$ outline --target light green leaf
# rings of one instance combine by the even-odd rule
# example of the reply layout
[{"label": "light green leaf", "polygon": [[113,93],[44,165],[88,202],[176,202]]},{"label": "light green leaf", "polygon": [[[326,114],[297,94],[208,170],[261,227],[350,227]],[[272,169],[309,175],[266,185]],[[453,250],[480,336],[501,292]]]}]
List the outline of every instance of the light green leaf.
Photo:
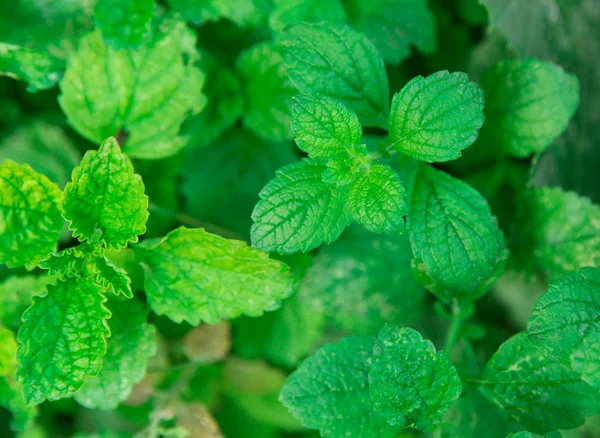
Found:
[{"label": "light green leaf", "polygon": [[242,315],[259,316],[280,306],[280,301],[291,294],[292,280],[288,266],[278,261],[270,259],[266,253],[247,246],[245,242],[225,239],[208,233],[202,229],[187,229],[181,226],[159,241],[147,241],[135,247],[136,256],[144,266],[146,273],[145,287],[149,304],[157,314],[164,314],[176,322],[186,321],[196,326],[201,320],[210,324],[217,324],[220,319],[231,319]]},{"label": "light green leaf", "polygon": [[447,71],[441,71],[424,78],[420,76],[413,79],[393,98],[390,117],[389,141],[395,149],[413,158],[430,163],[450,161],[459,158],[462,150],[474,143],[484,122],[483,110],[484,106],[483,92],[479,86],[469,81],[468,76],[464,73],[459,72],[451,74]]},{"label": "light green leaf", "polygon": [[467,302],[475,300],[485,293],[503,272],[508,253],[504,245],[504,238],[486,200],[474,189],[467,184],[427,165],[422,165],[415,178],[411,204],[411,213],[408,217],[411,243],[420,275],[428,278],[430,289],[438,298],[449,303],[456,299]]},{"label": "light green leaf", "polygon": [[571,353],[571,365],[582,377],[583,381],[596,388],[600,388],[600,330],[596,329],[590,330],[585,334],[578,347]]},{"label": "light green leaf", "polygon": [[381,233],[398,233],[404,231],[404,218],[408,211],[406,203],[406,194],[399,177],[393,169],[386,165],[376,164],[358,176],[351,185],[346,200],[347,208],[354,220],[372,232]]},{"label": "light green leaf", "polygon": [[458,398],[462,390],[462,385],[455,368],[442,351],[437,353],[431,342],[423,339],[418,332],[409,328],[400,328],[387,324],[380,330],[374,352],[374,360],[369,373],[369,387],[374,411],[392,425],[400,428],[411,427],[427,432],[433,431],[442,421],[443,415]]},{"label": "light green leaf", "polygon": [[62,188],[69,181],[72,171],[80,162],[81,154],[74,143],[67,135],[65,131],[56,125],[52,125],[40,120],[37,120],[31,123],[20,126],[8,136],[3,138],[0,144],[0,161],[11,160],[21,164],[27,163],[37,172],[43,174]]},{"label": "light green leaf", "polygon": [[380,52],[385,61],[394,64],[398,64],[404,59],[411,55],[411,46],[416,46],[422,53],[431,54],[437,49],[435,17],[428,6],[427,0],[351,0],[346,2],[350,22],[353,27],[367,36],[374,44]]},{"label": "light green leaf", "polygon": [[34,298],[32,305],[23,316],[23,324],[18,334],[19,349],[17,357],[19,364],[17,379],[22,386],[24,396],[28,404],[36,405],[46,400],[57,400],[68,396],[81,387],[85,378],[96,375],[100,371],[102,358],[106,352],[106,339],[110,334],[106,320],[110,317],[110,313],[103,304],[106,300],[91,279],[79,278],[59,281],[56,285],[49,285],[45,295]]},{"label": "light green leaf", "polygon": [[252,245],[265,251],[276,251],[282,254],[290,254],[298,251],[307,252],[324,243],[330,243],[337,239],[350,221],[344,208],[345,189],[323,182],[323,174],[327,167],[309,159],[305,159],[299,162],[283,167],[276,172],[276,177],[267,184],[259,194],[261,199],[256,206],[252,214],[254,223],[251,229]]},{"label": "light green leaf", "polygon": [[150,30],[150,22],[152,18],[155,0],[98,0],[95,5],[94,14],[96,27],[100,29],[105,42],[116,49],[125,48],[133,48],[139,46]]},{"label": "light green leaf", "polygon": [[188,113],[200,111],[207,101],[201,92],[205,76],[191,64],[197,55],[194,51],[194,38],[182,22],[170,19],[154,24],[151,36],[140,49],[116,50],[106,47],[98,30],[80,39],[77,53],[68,60],[66,73],[60,84],[62,94],[59,98],[59,102],[68,119],[70,125],[79,133],[92,142],[100,143],[107,137],[115,135],[123,140],[123,151],[132,157],[146,159],[158,159],[175,153],[186,145],[186,139],[178,135],[180,126]]},{"label": "light green leaf", "polygon": [[36,92],[54,87],[60,79],[64,70],[64,62],[56,58],[45,52],[33,50],[27,48],[0,42],[0,76],[7,76],[18,80],[22,80],[28,83],[27,91],[32,92]]},{"label": "light green leaf", "polygon": [[144,194],[144,186],[140,176],[135,174],[130,160],[120,149],[115,138],[111,137],[104,142],[97,151],[88,151],[77,168],[73,172],[72,180],[65,188],[65,197],[63,205],[63,214],[66,220],[70,221],[70,228],[80,241],[88,241],[92,244],[101,244],[108,248],[116,249],[126,246],[128,242],[138,242],[138,236],[146,231],[145,224],[148,217],[148,198]]},{"label": "light green leaf", "polygon": [[570,353],[581,344],[586,335],[600,335],[600,268],[584,268],[577,272],[569,274],[550,284],[548,291],[541,296],[533,308],[533,313],[528,322],[527,333],[531,339],[549,348],[557,353]]},{"label": "light green leaf", "polygon": [[44,176],[36,173],[28,164],[19,165],[12,161],[4,161],[0,166],[0,237],[0,263],[4,263],[10,267],[26,266],[29,270],[33,268],[39,260],[45,257],[55,249],[64,223],[60,214],[60,208],[62,200],[62,194],[58,187]]},{"label": "light green leaf", "polygon": [[387,128],[389,109],[389,97],[388,80],[383,61],[375,48],[367,38],[348,27],[323,23],[317,24],[304,23],[292,26],[284,30],[279,37],[278,43],[283,50],[283,58],[288,68],[288,76],[301,93],[310,95],[322,94],[341,101],[347,108],[355,113],[363,125]]},{"label": "light green leaf", "polygon": [[291,125],[295,140],[299,148],[308,153],[311,158],[339,158],[347,156],[347,147],[359,144],[362,134],[362,128],[355,114],[350,111],[339,101],[321,95],[313,96],[299,95],[294,98],[292,109],[292,118]]},{"label": "light green leaf", "polygon": [[591,203],[589,199],[572,192],[566,192],[558,188],[536,187],[526,191],[520,201],[511,236],[511,250],[515,257],[515,268],[534,272],[537,268],[546,273],[551,280],[586,266],[600,266],[600,206]]},{"label": "light green leaf", "polygon": [[133,294],[131,288],[131,280],[126,271],[115,263],[104,256],[94,258],[94,267],[95,281],[109,291],[117,295],[122,295],[127,298],[132,298]]},{"label": "light green leaf", "polygon": [[290,109],[293,97],[297,92],[295,88],[290,82],[286,74],[286,69],[280,54],[271,43],[264,42],[256,45],[240,54],[238,58],[236,67],[241,79],[244,83],[247,98],[243,118],[244,125],[258,135],[271,140],[283,140],[292,138],[290,124]]},{"label": "light green leaf", "polygon": [[567,73],[559,66],[532,58],[506,59],[496,64],[484,74],[481,82],[485,95],[485,108],[486,122],[481,132],[482,140],[491,146],[502,148],[510,154],[519,157],[526,157],[532,154],[541,152],[565,131],[579,104],[579,82],[576,76]]},{"label": "light green leaf", "polygon": [[583,382],[578,374],[571,368],[570,361],[564,359],[541,346],[537,346],[530,341],[524,332],[511,338],[501,346],[491,359],[487,365],[481,390],[490,401],[502,409],[513,420],[535,433],[543,434],[560,429],[573,429],[583,424],[586,416],[590,416],[600,411],[600,398],[596,389]]},{"label": "light green leaf", "polygon": [[370,154],[365,144],[346,146],[345,150],[342,155],[329,159],[326,163],[327,168],[323,174],[323,181],[328,183],[335,184],[339,186],[346,186],[354,182],[361,173],[366,171],[370,168],[373,158]]},{"label": "light green leaf", "polygon": [[0,326],[0,377],[14,376],[17,365],[16,359],[17,345],[14,334],[11,330],[1,325]]},{"label": "light green leaf", "polygon": [[318,22],[322,21],[338,23],[342,23],[346,21],[346,13],[343,5],[340,0],[274,0],[272,10],[269,21],[270,27],[275,31],[279,31],[289,24],[305,22]]},{"label": "light green leaf", "polygon": [[23,313],[30,305],[33,296],[43,294],[47,284],[54,280],[45,275],[39,277],[29,276],[13,276],[9,277],[0,284],[0,323],[16,332],[21,324],[21,317]]},{"label": "light green leaf", "polygon": [[313,264],[308,270],[299,291],[301,304],[316,313],[324,313],[329,324],[338,331],[363,335],[375,335],[385,322],[401,325],[411,324],[418,320],[422,314],[426,293],[422,286],[418,284],[411,270],[411,250],[407,235],[376,235],[365,231],[349,229],[355,233],[346,235],[332,244],[322,248],[316,256]]},{"label": "light green leaf", "polygon": [[173,10],[183,15],[185,19],[199,25],[203,24],[209,21],[217,21],[221,19],[227,19],[233,22],[237,25],[243,28],[257,26],[264,20],[268,9],[267,4],[264,0],[237,0],[233,2],[229,0],[167,0],[167,2]]},{"label": "light green leaf", "polygon": [[336,438],[340,437],[355,438],[375,437],[382,438],[392,438],[397,436],[398,431],[371,410],[373,406],[369,393],[368,373],[373,360],[374,337],[351,337],[342,339],[338,344],[330,344],[320,347],[315,354],[304,361],[297,370],[288,377],[280,394],[280,400],[289,411],[300,420],[306,428],[319,430],[323,438]]},{"label": "light green leaf", "polygon": [[114,300],[109,302],[108,307],[112,315],[110,322],[111,336],[108,341],[107,352],[102,361],[102,369],[97,376],[87,379],[74,396],[78,403],[90,409],[98,409],[107,410],[116,409],[119,404],[128,398],[134,385],[140,382],[145,376],[147,360],[155,354],[154,333],[154,327],[145,322],[148,311],[139,301],[134,300],[124,301]]}]

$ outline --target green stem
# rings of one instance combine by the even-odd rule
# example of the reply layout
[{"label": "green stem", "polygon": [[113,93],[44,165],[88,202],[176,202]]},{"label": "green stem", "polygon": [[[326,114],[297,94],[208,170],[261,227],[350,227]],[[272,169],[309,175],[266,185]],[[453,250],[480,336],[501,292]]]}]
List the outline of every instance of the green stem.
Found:
[{"label": "green stem", "polygon": [[452,356],[452,352],[455,346],[458,342],[460,337],[460,331],[462,327],[464,320],[462,310],[459,305],[455,302],[452,307],[452,318],[451,323],[446,339],[443,350],[449,358]]}]

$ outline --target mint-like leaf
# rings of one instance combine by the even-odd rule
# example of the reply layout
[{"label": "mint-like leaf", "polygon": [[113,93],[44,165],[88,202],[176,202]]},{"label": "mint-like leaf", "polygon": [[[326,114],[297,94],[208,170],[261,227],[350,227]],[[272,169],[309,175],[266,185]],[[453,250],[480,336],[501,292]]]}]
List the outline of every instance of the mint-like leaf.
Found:
[{"label": "mint-like leaf", "polygon": [[64,70],[64,62],[54,57],[47,53],[5,43],[0,43],[0,76],[7,76],[15,79],[22,80],[28,83],[27,91],[34,92],[51,88],[55,86],[60,79]]}]

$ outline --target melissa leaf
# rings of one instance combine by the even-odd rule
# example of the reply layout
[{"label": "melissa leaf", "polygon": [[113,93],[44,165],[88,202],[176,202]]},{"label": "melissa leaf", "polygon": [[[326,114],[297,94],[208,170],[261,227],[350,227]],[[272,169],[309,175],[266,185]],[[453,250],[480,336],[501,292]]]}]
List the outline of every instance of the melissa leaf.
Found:
[{"label": "melissa leaf", "polygon": [[271,28],[276,31],[280,31],[288,24],[307,22],[317,22],[324,21],[329,22],[342,23],[346,21],[346,13],[343,5],[340,0],[273,0],[273,9],[270,15],[269,22]]},{"label": "melissa leaf", "polygon": [[202,229],[188,229],[181,227],[169,233],[164,239],[146,241],[135,247],[136,256],[143,265],[146,275],[145,288],[149,304],[158,315],[164,314],[176,322],[186,321],[194,325],[204,322],[215,325],[221,319],[232,319],[244,314],[251,316],[259,316],[280,306],[280,301],[291,294],[292,280],[287,265],[269,258],[268,254],[247,246],[245,242],[225,239],[208,233]]},{"label": "melissa leaf", "polygon": [[364,36],[348,27],[323,23],[315,24],[296,24],[286,29],[279,35],[278,43],[282,50],[284,60],[288,68],[288,76],[301,93],[309,95],[322,94],[340,101],[350,110],[354,112],[364,126],[387,127],[389,97],[388,80],[383,61],[371,42]]},{"label": "melissa leaf", "polygon": [[276,172],[276,177],[267,184],[259,194],[261,199],[256,206],[252,214],[254,223],[251,229],[252,245],[265,251],[276,251],[282,254],[288,254],[300,251],[307,252],[324,243],[330,243],[337,239],[350,221],[344,207],[345,189],[323,181],[323,174],[326,169],[324,165],[309,159],[304,160],[284,167]]},{"label": "melissa leaf", "polygon": [[130,160],[120,149],[115,139],[111,137],[104,142],[97,151],[90,150],[85,155],[80,164],[73,172],[72,180],[65,188],[65,197],[63,205],[63,215],[69,222],[74,235],[81,241],[87,241],[93,244],[101,244],[108,248],[117,249],[126,246],[128,242],[138,242],[138,236],[146,231],[148,198],[144,194],[144,186],[140,176],[135,174]]},{"label": "melissa leaf", "polygon": [[28,404],[37,405],[46,400],[56,400],[69,396],[80,388],[86,378],[97,375],[101,368],[102,358],[106,352],[106,339],[110,334],[107,323],[110,313],[103,304],[106,300],[92,280],[87,278],[64,279],[53,285],[47,286],[46,294],[34,298],[32,305],[23,316],[23,324],[18,334],[19,349],[17,357],[19,364],[17,379],[22,386],[24,396]]},{"label": "melissa leaf", "polygon": [[461,151],[474,143],[478,136],[478,132],[484,121],[483,109],[484,105],[483,93],[480,87],[474,83],[470,82],[466,74],[459,72],[451,74],[447,71],[441,71],[424,78],[420,76],[412,79],[400,92],[395,94],[392,102],[390,118],[389,140],[395,149],[413,158],[430,163],[454,160],[461,156]]},{"label": "melissa leaf", "polygon": [[51,88],[57,84],[61,77],[64,70],[64,62],[45,52],[35,50],[10,44],[0,43],[0,76],[7,76],[15,79],[24,81],[28,83],[27,91],[34,92]]},{"label": "melissa leaf", "polygon": [[4,263],[9,267],[15,267],[24,266],[29,269],[33,268],[40,259],[44,258],[55,249],[64,223],[60,214],[60,208],[62,201],[62,194],[58,187],[46,177],[37,173],[27,164],[19,165],[12,161],[8,160],[0,164],[0,236],[0,263]]}]

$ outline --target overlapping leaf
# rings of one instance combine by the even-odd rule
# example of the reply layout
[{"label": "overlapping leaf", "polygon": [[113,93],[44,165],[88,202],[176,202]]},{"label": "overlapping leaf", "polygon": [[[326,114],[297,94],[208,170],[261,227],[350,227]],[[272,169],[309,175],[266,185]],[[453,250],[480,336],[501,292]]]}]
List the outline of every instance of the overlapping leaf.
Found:
[{"label": "overlapping leaf", "polygon": [[60,79],[64,70],[64,62],[52,56],[48,53],[29,49],[24,47],[4,43],[0,43],[0,76],[7,76],[15,79],[22,80],[28,83],[27,90],[31,92],[48,89],[54,87]]}]

